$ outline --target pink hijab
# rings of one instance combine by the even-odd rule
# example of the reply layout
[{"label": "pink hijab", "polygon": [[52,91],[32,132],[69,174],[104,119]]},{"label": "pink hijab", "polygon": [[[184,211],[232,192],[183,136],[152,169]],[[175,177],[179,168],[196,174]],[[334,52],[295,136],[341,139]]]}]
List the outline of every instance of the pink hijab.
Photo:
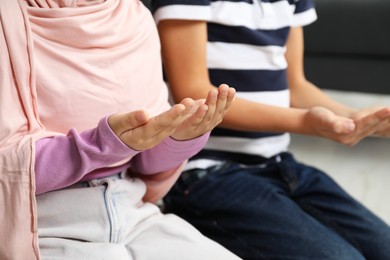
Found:
[{"label": "pink hijab", "polygon": [[[166,86],[162,86],[161,64],[157,34],[150,13],[135,0],[0,0],[0,233],[0,260],[31,259],[39,259],[35,194],[34,151],[35,141],[43,136],[65,134],[71,125],[81,131],[87,128],[95,127],[98,120],[107,114],[145,108],[152,114],[160,112],[168,107]],[[102,48],[110,48],[105,53],[108,61],[118,61],[121,65],[125,64],[135,74],[129,76],[125,72],[119,75],[103,75],[108,70],[99,70],[94,61],[94,55],[85,56],[91,48],[82,44],[95,44]],[[50,18],[54,21],[58,21],[58,16],[70,24],[83,24],[85,17],[98,21],[94,26],[80,26],[80,34],[85,35],[83,39],[71,38],[63,31],[58,31],[54,24],[42,23],[42,19]],[[72,86],[77,85],[79,89],[64,91],[64,80],[70,80]],[[47,78],[44,84],[40,76],[39,67],[48,68]],[[116,82],[126,82],[125,88],[113,91],[112,87]],[[101,86],[97,90],[95,79],[103,79]],[[84,77],[79,83],[77,76],[81,69]],[[88,113],[88,118],[79,115],[79,110]],[[53,41],[41,40],[46,37],[54,37]],[[99,17],[106,13],[106,18],[100,22]],[[58,43],[62,44],[60,53],[56,47]],[[125,49],[117,48],[126,41]],[[43,46],[47,51],[36,52]],[[78,64],[77,56],[83,56],[79,61],[84,64]],[[85,100],[90,100],[97,97],[87,105]],[[80,55],[70,55],[78,50]],[[87,11],[80,16],[80,10]],[[39,92],[41,87],[46,93]],[[60,100],[53,101],[53,96]],[[111,81],[105,82],[108,77]]]},{"label": "pink hijab", "polygon": [[34,75],[32,67],[32,41],[27,21],[26,13],[22,6],[23,2],[12,0],[1,0],[0,5],[0,98],[0,185],[0,203],[1,207],[0,214],[0,228],[1,232],[0,245],[0,259],[38,259],[38,245],[35,212],[36,214],[34,179],[33,171],[34,165],[33,155],[34,153],[33,136],[42,130],[42,126],[39,121],[37,111]]}]

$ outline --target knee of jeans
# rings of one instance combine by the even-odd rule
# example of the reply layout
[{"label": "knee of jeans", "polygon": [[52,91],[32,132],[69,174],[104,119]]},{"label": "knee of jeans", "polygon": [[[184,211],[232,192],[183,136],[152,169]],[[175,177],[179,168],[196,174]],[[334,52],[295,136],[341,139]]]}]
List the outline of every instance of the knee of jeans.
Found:
[{"label": "knee of jeans", "polygon": [[329,259],[335,259],[352,260],[363,260],[367,259],[358,251],[356,250],[348,250],[341,253],[336,254],[332,254]]},{"label": "knee of jeans", "polygon": [[317,259],[329,259],[356,260],[364,260],[366,259],[364,255],[354,247],[348,244],[341,243],[338,247],[328,248],[329,249],[323,248],[325,249],[321,252],[323,253],[323,257],[318,257]]}]

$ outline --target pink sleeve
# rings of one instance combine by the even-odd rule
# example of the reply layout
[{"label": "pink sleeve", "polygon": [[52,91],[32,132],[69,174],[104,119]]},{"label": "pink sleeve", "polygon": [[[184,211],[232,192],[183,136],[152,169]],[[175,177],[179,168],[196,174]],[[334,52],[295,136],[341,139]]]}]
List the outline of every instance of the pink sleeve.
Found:
[{"label": "pink sleeve", "polygon": [[177,141],[171,138],[166,139],[158,145],[153,148],[153,149],[145,151],[136,155],[131,161],[132,169],[137,172],[143,174],[153,174],[169,170],[179,166],[184,161],[188,159],[200,151],[204,146],[208,139],[210,133],[206,133],[206,134],[194,139],[186,141]]},{"label": "pink sleeve", "polygon": [[[122,142],[112,131],[107,122],[107,118],[103,118],[99,123],[97,128],[84,131],[80,134],[74,129],[70,130],[66,136],[58,136],[40,139],[36,143],[35,167],[36,183],[36,194],[43,193],[52,190],[63,188],[79,181],[88,173],[92,172],[97,169],[103,168],[135,155],[137,151],[131,149]],[[114,168],[115,173],[120,171]],[[111,170],[108,168],[106,174]]]},{"label": "pink sleeve", "polygon": [[[113,132],[107,122],[107,118],[103,118],[99,123],[97,128],[84,131],[80,133],[73,129],[65,136],[57,136],[48,138],[44,138],[36,142],[36,160],[35,164],[36,182],[36,194],[42,193],[52,190],[63,188],[78,182],[108,176],[119,172],[130,166],[137,172],[143,174],[155,174],[173,169],[198,152],[204,145],[208,138],[209,133],[195,139],[187,141],[178,141],[168,138],[158,145],[151,149],[141,152],[133,150],[124,144]],[[132,157],[131,162],[118,167],[108,168],[110,165]]]}]

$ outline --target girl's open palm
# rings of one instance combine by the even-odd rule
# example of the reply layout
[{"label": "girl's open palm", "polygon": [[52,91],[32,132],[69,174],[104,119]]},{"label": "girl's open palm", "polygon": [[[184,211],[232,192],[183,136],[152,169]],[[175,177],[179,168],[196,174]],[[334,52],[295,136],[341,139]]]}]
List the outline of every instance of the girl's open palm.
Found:
[{"label": "girl's open palm", "polygon": [[108,119],[108,123],[115,134],[130,148],[141,151],[144,150],[149,149],[158,144],[173,133],[180,124],[193,114],[195,102],[188,99],[184,104],[178,104],[161,114],[151,118],[145,110],[139,110],[124,114],[117,114],[111,115]]},{"label": "girl's open palm", "polygon": [[142,151],[153,147],[169,136],[177,140],[187,140],[195,138],[211,130],[221,122],[235,96],[235,90],[226,85],[222,85],[217,89],[210,91],[206,100],[199,100],[195,101],[190,98],[186,98],[179,104],[177,104],[168,110],[154,117],[150,117],[146,111],[140,110],[124,114],[117,114],[111,115],[108,119],[108,123],[113,131],[126,145],[135,150]]},{"label": "girl's open palm", "polygon": [[[224,116],[227,112],[231,105],[234,99],[235,95],[235,89],[230,87],[225,84],[223,84],[218,87],[218,89],[214,89],[209,92],[206,100],[199,100],[195,101],[196,105],[195,104],[196,110],[192,116],[187,119],[172,133],[171,137],[177,140],[187,140],[195,138],[206,133],[210,131],[222,122]],[[186,100],[182,100],[182,104],[186,102]]]}]

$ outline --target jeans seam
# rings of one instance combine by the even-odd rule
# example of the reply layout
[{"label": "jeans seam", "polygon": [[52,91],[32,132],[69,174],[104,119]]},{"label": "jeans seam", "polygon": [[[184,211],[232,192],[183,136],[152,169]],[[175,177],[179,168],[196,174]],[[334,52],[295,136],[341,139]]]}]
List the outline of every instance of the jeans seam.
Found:
[{"label": "jeans seam", "polygon": [[293,172],[292,167],[291,167],[289,162],[281,161],[283,162],[277,163],[279,170],[279,172],[282,178],[286,183],[288,186],[289,187],[290,195],[292,195],[296,189],[300,186],[300,182],[298,177],[293,174]]},{"label": "jeans seam", "polygon": [[104,186],[106,186],[105,193],[104,198],[105,196],[105,201],[106,205],[108,218],[110,225],[110,241],[111,243],[115,243],[117,242],[116,235],[115,235],[117,227],[116,222],[116,216],[115,208],[112,202],[109,190],[110,188],[110,182],[112,186],[113,185],[111,180],[107,179],[108,180],[104,180]]}]

